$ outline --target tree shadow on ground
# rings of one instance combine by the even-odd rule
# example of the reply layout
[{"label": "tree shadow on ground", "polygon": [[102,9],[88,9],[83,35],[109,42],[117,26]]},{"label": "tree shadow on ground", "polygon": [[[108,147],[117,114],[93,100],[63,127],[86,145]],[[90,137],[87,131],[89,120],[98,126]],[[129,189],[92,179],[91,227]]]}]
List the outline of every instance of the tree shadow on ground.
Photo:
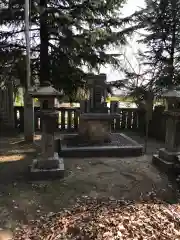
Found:
[{"label": "tree shadow on ground", "polygon": [[[146,176],[147,170],[139,171],[139,166],[146,164],[148,171],[154,171],[143,159],[138,160],[132,159],[65,159],[65,164],[66,174],[64,179],[51,180],[35,182],[30,181],[28,177],[28,167],[31,163],[33,158],[37,156],[36,150],[25,145],[17,144],[12,147],[10,143],[5,152],[1,151],[0,160],[0,227],[14,228],[19,223],[27,224],[29,220],[39,218],[42,214],[46,214],[50,212],[57,212],[64,208],[68,208],[76,203],[77,198],[99,198],[126,199],[138,201],[141,199],[141,195],[150,191],[156,188],[158,196],[161,200],[176,202],[176,186],[169,182],[164,175],[158,176],[158,180],[152,181],[152,176]],[[153,177],[159,174],[158,171],[154,173]],[[168,184],[172,184],[170,188]]]}]

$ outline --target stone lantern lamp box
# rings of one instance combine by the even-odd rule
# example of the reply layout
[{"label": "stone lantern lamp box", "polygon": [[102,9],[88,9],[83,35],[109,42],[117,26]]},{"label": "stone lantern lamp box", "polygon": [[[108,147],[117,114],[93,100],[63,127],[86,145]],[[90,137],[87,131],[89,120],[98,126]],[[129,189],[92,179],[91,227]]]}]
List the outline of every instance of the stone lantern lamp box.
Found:
[{"label": "stone lantern lamp box", "polygon": [[36,159],[34,159],[32,164],[30,167],[30,173],[32,178],[39,179],[50,177],[62,176],[64,173],[64,164],[63,159],[59,157],[58,153],[56,147],[57,149],[55,138],[55,133],[57,126],[58,112],[56,111],[54,106],[55,102],[55,98],[59,98],[62,97],[62,93],[59,92],[50,85],[50,83],[46,83],[38,88],[30,90],[29,93],[33,98],[38,98],[40,102],[40,112],[39,114],[41,118],[42,124],[42,131],[41,148],[41,152],[40,156]]}]

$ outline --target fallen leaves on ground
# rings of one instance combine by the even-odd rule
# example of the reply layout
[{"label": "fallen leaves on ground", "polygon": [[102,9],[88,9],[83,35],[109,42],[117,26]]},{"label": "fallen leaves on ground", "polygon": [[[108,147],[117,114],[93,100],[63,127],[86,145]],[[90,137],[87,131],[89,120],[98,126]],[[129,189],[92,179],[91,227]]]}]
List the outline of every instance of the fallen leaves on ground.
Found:
[{"label": "fallen leaves on ground", "polygon": [[180,210],[178,205],[169,205],[163,202],[158,201],[154,201],[138,203],[128,203],[124,201],[109,201],[103,202],[95,200],[92,200],[85,204],[80,202],[70,210],[64,210],[58,214],[50,213],[46,216],[42,216],[39,220],[31,221],[29,225],[18,228],[15,233],[15,240],[39,240],[43,239],[44,240],[77,239],[86,240],[90,239],[107,240],[115,239],[130,240],[144,240],[149,239],[158,240],[156,239],[165,240],[176,240],[180,239]]}]

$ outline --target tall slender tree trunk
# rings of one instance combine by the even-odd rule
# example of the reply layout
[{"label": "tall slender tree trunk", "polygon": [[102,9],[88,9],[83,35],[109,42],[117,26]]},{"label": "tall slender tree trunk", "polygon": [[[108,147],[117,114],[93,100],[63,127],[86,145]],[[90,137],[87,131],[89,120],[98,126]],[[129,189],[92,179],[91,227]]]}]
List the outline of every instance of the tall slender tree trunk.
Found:
[{"label": "tall slender tree trunk", "polygon": [[48,40],[49,40],[48,36],[48,32],[47,15],[47,6],[48,0],[40,0],[40,7],[42,10],[40,17],[40,82],[41,84],[46,81],[48,81],[50,80],[49,77],[50,76],[49,71],[49,67],[48,50]]},{"label": "tall slender tree trunk", "polygon": [[27,66],[26,65],[27,73],[27,77],[25,90],[24,95],[24,136],[26,141],[28,141],[32,142],[34,139],[34,102],[28,91],[31,86],[31,76],[30,57],[30,38],[29,34],[30,22],[31,21],[30,16],[30,7],[29,0],[25,0],[25,29],[26,47],[26,54],[27,54],[26,58],[26,62]]},{"label": "tall slender tree trunk", "polygon": [[173,80],[174,76],[174,59],[175,55],[176,41],[176,29],[177,25],[176,20],[177,16],[176,11],[176,5],[175,1],[172,1],[172,39],[171,44],[170,57],[169,70],[169,74],[171,79],[171,83],[173,86],[174,82]]}]

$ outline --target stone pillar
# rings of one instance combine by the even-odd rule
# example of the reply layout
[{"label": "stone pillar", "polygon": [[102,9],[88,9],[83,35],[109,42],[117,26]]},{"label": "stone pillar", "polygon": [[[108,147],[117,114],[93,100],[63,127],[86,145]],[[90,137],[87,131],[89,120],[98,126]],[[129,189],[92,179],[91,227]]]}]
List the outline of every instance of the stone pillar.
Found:
[{"label": "stone pillar", "polygon": [[14,114],[14,106],[13,91],[13,83],[14,82],[10,81],[8,83],[8,89],[9,95],[8,93],[9,97],[9,125],[13,128],[15,127]]},{"label": "stone pillar", "polygon": [[169,172],[173,170],[176,163],[179,155],[180,137],[180,112],[166,111],[165,113],[167,118],[166,123],[166,133],[165,144],[165,148],[159,149],[159,153],[154,155],[153,158],[153,163],[164,170],[164,171]]},{"label": "stone pillar", "polygon": [[80,113],[88,113],[90,110],[90,101],[86,99],[87,100],[81,100],[80,103]]},{"label": "stone pillar", "polygon": [[86,100],[86,113],[89,113],[91,108],[90,105],[90,100]]},{"label": "stone pillar", "polygon": [[90,99],[89,97],[90,103],[90,109],[94,112],[99,112],[101,111],[103,106],[104,106],[104,103],[102,103],[102,97],[105,101],[106,99],[107,94],[106,83],[106,74],[100,74],[98,75],[93,75],[88,77],[87,81],[89,87],[90,95]]},{"label": "stone pillar", "polygon": [[85,113],[86,111],[86,100],[81,100],[80,103],[80,113]]},{"label": "stone pillar", "polygon": [[[55,101],[52,97],[52,99],[47,99],[49,100],[42,98],[40,100],[40,111],[43,112],[45,110],[51,109],[51,112],[54,108]],[[47,139],[46,132],[46,127],[47,129],[46,124],[48,127],[46,120],[46,117],[45,119],[42,113],[41,115],[41,122],[42,130],[42,134],[41,138],[42,138],[41,144],[42,148],[42,154],[45,150],[46,152],[46,147],[44,147],[45,145],[44,143],[45,139]],[[51,128],[53,127],[53,130],[55,125],[55,121],[54,119],[53,125],[54,126],[50,125],[48,126],[53,126]],[[43,140],[44,138],[44,141]]]},{"label": "stone pillar", "polygon": [[56,150],[55,147],[54,140],[54,134],[56,130],[56,123],[55,125],[57,114],[59,113],[46,113],[42,115],[42,129],[43,133],[42,140],[42,160],[50,159],[54,157],[54,154]]},{"label": "stone pillar", "polygon": [[117,113],[118,107],[119,102],[117,101],[111,101],[110,106],[110,112],[113,113]]},{"label": "stone pillar", "polygon": [[24,133],[25,141],[32,142],[34,139],[34,101],[31,96],[30,96],[28,92],[27,91],[24,95]]},{"label": "stone pillar", "polygon": [[4,102],[5,104],[5,108],[4,109],[7,115],[8,115],[8,104],[9,100],[8,95],[8,90],[6,85],[5,94],[5,102]]},{"label": "stone pillar", "polygon": [[90,89],[89,105],[89,106],[91,110],[94,106],[94,89],[92,86]]},{"label": "stone pillar", "polygon": [[171,152],[177,152],[178,150],[178,146],[180,145],[179,130],[178,128],[177,130],[180,120],[180,113],[170,112],[170,111],[166,113],[167,118],[166,123],[166,131],[165,146],[166,150],[167,150]]}]

